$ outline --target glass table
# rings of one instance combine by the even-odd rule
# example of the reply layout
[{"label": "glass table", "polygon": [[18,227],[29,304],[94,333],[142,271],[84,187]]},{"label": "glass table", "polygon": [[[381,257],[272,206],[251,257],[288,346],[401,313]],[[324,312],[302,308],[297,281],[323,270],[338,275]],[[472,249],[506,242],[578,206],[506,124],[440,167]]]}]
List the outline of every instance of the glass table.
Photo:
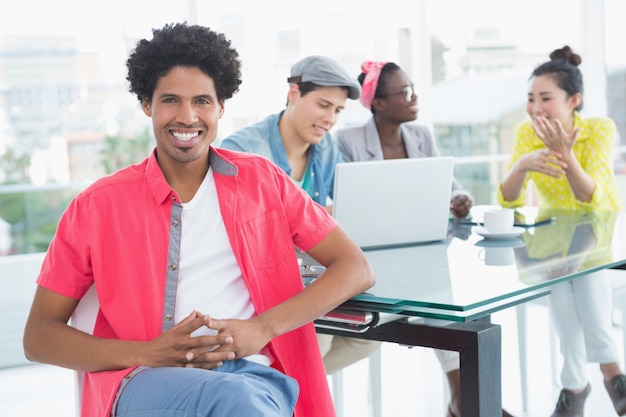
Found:
[{"label": "glass table", "polygon": [[[504,238],[479,234],[481,226],[470,221],[450,221],[448,238],[443,242],[365,251],[376,273],[376,284],[366,292],[355,297],[336,309],[339,314],[347,312],[369,314],[372,320],[353,329],[342,320],[337,327],[332,325],[333,313],[316,322],[317,332],[391,342],[409,346],[422,346],[460,352],[462,396],[462,414],[467,417],[492,417],[501,415],[501,333],[499,325],[491,323],[490,316],[493,312],[512,307],[549,294],[551,286],[606,268],[619,268],[626,264],[626,212],[588,212],[549,210],[526,207],[516,211],[524,226],[516,228],[512,236]],[[479,218],[484,206],[477,206],[472,209],[473,218]]]}]

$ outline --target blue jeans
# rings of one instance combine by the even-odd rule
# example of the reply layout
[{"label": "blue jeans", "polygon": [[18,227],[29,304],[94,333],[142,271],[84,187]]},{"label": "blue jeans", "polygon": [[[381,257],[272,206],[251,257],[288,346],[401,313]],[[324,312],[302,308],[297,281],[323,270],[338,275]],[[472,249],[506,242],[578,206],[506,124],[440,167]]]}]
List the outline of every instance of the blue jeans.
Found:
[{"label": "blue jeans", "polygon": [[140,417],[225,417],[244,416],[291,417],[299,392],[299,387],[297,381],[270,367],[242,359],[231,361],[225,361],[224,365],[212,371],[194,368],[149,368],[135,375],[128,383],[120,395],[115,415],[119,417],[127,416]]}]

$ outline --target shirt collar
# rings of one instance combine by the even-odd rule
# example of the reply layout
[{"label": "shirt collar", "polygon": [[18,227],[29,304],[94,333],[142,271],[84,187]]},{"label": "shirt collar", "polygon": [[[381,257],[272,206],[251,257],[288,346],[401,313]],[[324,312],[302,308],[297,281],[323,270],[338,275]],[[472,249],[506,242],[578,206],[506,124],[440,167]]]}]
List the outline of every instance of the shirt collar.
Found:
[{"label": "shirt collar", "polygon": [[[289,175],[291,175],[291,167],[288,160],[286,151],[279,127],[279,122],[285,111],[285,109],[279,113],[272,116],[269,123],[270,127],[269,136],[270,146],[272,150],[272,161],[275,163]],[[313,144],[308,147],[307,151],[309,158],[309,165],[317,158],[316,154],[318,145]]]},{"label": "shirt collar", "polygon": [[[148,184],[157,203],[162,204],[174,191],[167,182],[156,158],[156,147],[154,149],[147,161],[145,173]],[[237,167],[212,147],[210,147],[209,156],[210,165],[214,172],[222,175],[233,176],[237,175]]]},{"label": "shirt collar", "polygon": [[172,189],[167,182],[156,158],[156,146],[148,159],[145,172],[146,179],[156,201],[160,204],[164,202],[166,198],[168,198],[173,190]]}]

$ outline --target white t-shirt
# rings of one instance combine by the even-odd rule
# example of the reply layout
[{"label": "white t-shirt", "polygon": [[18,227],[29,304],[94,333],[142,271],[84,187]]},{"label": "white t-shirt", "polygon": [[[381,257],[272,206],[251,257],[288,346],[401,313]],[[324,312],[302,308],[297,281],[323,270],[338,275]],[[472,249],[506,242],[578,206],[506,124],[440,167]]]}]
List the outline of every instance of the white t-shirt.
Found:
[{"label": "white t-shirt", "polygon": [[[218,319],[236,318],[241,319],[249,319],[255,315],[255,310],[235,257],[231,248],[221,214],[212,170],[210,169],[192,200],[183,204],[181,220],[181,238],[179,274],[175,310],[175,323],[180,322],[194,310]],[[269,352],[264,352],[248,357],[249,360],[269,365],[274,361]],[[200,327],[193,335],[217,334],[214,330]]]}]

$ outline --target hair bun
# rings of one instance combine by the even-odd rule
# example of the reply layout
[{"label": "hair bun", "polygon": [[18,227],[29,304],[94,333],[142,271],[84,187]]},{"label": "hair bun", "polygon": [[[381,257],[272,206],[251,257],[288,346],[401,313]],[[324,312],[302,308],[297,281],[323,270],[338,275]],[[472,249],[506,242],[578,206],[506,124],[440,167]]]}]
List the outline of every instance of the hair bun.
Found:
[{"label": "hair bun", "polygon": [[566,45],[562,48],[554,50],[549,56],[551,60],[562,60],[567,62],[575,66],[581,65],[582,60],[581,56],[573,51],[570,47]]}]

